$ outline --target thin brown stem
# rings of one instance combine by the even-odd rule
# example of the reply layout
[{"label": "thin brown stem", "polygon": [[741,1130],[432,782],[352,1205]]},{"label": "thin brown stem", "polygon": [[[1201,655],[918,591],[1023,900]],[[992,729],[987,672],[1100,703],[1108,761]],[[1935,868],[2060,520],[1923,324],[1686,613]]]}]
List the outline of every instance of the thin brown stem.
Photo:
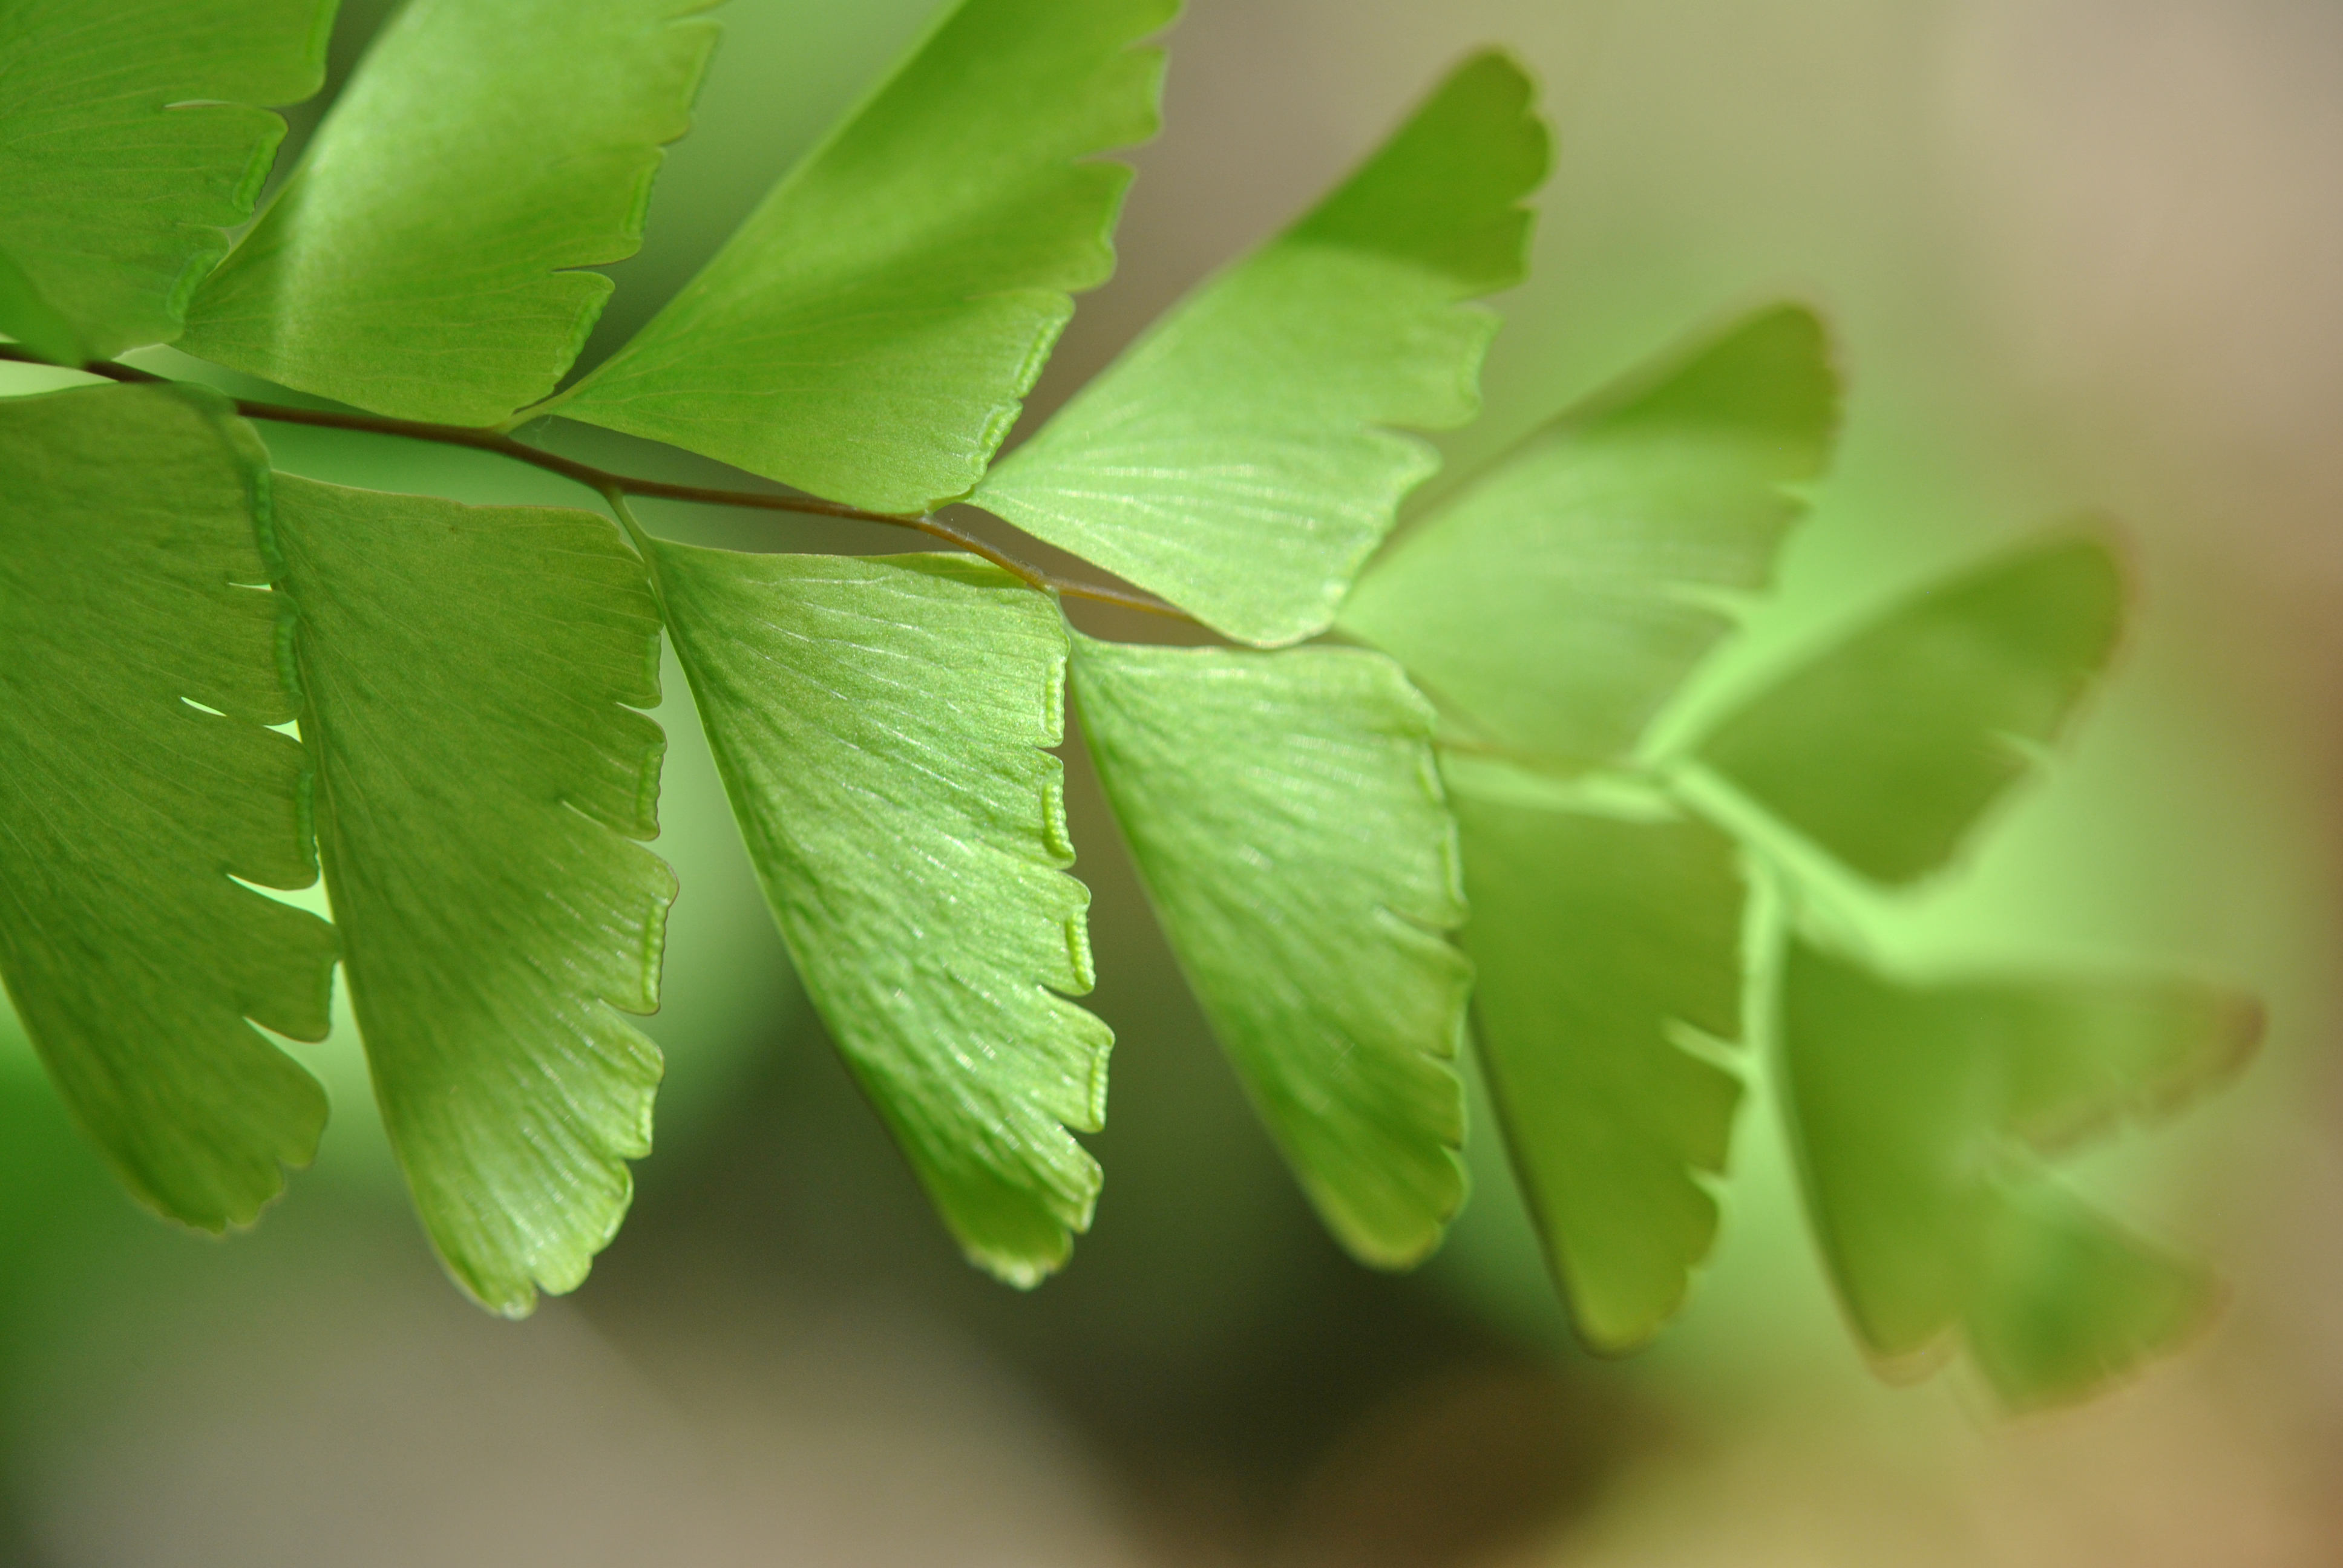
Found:
[{"label": "thin brown stem", "polygon": [[[251,419],[419,440],[483,451],[533,466],[599,493],[820,517],[913,529],[980,557],[1041,591],[1192,621],[1193,618],[1160,598],[1131,589],[1058,577],[933,516],[879,513],[809,497],[678,484],[616,473],[526,444],[501,431],[406,420],[366,414],[301,408],[241,398],[232,400],[239,415]],[[158,383],[167,378],[119,363],[96,362],[77,367],[90,374],[126,383]],[[21,350],[0,344],[0,361],[45,363]]]}]

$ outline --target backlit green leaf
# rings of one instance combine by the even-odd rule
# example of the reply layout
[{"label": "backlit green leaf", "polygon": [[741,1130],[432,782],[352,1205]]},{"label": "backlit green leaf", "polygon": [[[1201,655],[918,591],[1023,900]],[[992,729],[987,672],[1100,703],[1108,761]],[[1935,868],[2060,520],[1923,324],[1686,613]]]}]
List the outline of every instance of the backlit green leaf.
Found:
[{"label": "backlit green leaf", "polygon": [[707,267],[632,341],[557,405],[568,417],[672,443],[829,498],[886,512],[920,512],[969,491],[984,471],[1073,309],[1070,294],[1102,284],[1113,268],[1111,236],[1131,171],[1093,156],[1155,134],[1162,55],[1132,44],[1172,20],[1178,0],[965,0],[950,9],[880,90],[789,174]]},{"label": "backlit green leaf", "polygon": [[1009,520],[1179,604],[1229,637],[1268,646],[1293,642],[1326,629],[1353,578],[1392,528],[1402,497],[1438,467],[1432,447],[1400,429],[1443,429],[1466,423],[1478,412],[1478,366],[1497,323],[1493,313],[1461,303],[1510,286],[1522,277],[1531,216],[1518,203],[1545,174],[1547,136],[1532,111],[1533,86],[1513,63],[1492,54],[1467,62],[1360,171],[1284,235],[1201,286],[992,472],[973,499]]},{"label": "backlit green leaf", "polygon": [[1733,1073],[1682,1046],[1682,1030],[1725,1042],[1741,1037],[1743,878],[1735,845],[1705,823],[1663,817],[1627,819],[1542,801],[1527,789],[1494,789],[1484,771],[1449,770],[1473,918],[1462,940],[1476,969],[1477,1040],[1517,1174],[1574,1322],[1592,1347],[1619,1352],[1646,1342],[1679,1307],[1717,1231],[1717,1203],[1694,1173],[1722,1174],[1741,1086]]},{"label": "backlit green leaf", "polygon": [[1553,761],[1586,763],[1630,752],[1656,710],[1737,620],[1737,596],[1766,587],[1780,543],[1805,507],[1785,487],[1817,477],[1828,457],[1838,396],[1823,326],[1804,308],[1776,307],[1745,322],[1688,361],[1656,377],[1646,373],[1539,430],[1408,536],[1362,578],[1341,611],[1343,629],[1398,657],[1462,731],[1482,743]]},{"label": "backlit green leaf", "polygon": [[613,286],[605,276],[575,269],[634,255],[662,146],[685,134],[695,89],[718,35],[714,23],[696,17],[715,0],[411,0],[385,27],[277,199],[194,299],[185,348],[224,365],[394,417],[483,426],[548,394],[577,356]]},{"label": "backlit green leaf", "polygon": [[1072,1233],[1087,1229],[1101,1180],[1097,1164],[1067,1131],[1102,1126],[1111,1031],[1067,997],[1092,988],[1084,887],[1071,877],[1060,762],[1044,749],[1062,742],[1067,634],[1054,602],[996,568],[964,557],[750,556],[659,543],[654,558],[670,627],[765,894],[811,996],[850,1064],[970,1259],[1015,1285],[1031,1285],[1066,1261]]},{"label": "backlit green leaf", "polygon": [[658,618],[643,565],[605,517],[553,508],[475,508],[430,498],[348,489],[279,476],[277,519],[296,602],[303,733],[317,765],[317,830],[355,1009],[387,1130],[425,1223],[450,1272],[485,1304],[509,1316],[527,1313],[538,1290],[569,1291],[618,1229],[631,1193],[627,1161],[649,1153],[659,1050],[618,1013],[654,1010],[671,873],[635,840],[653,837],[662,732],[638,709],[658,702]]},{"label": "backlit green leaf", "polygon": [[2214,988],[2170,980],[1977,980],[1923,986],[1890,979],[1795,941],[1782,978],[1779,1044],[1787,1102],[1810,1210],[1840,1294],[1868,1349],[1889,1362],[1921,1357],[1959,1325],[1980,1366],[2005,1400],[2017,1406],[2077,1396],[2166,1348],[2196,1323],[2210,1293],[2200,1270],[2135,1240],[2058,1190],[2043,1171],[2043,1158],[2130,1121],[2166,1116],[2241,1068],[2260,1036],[2260,1012],[2249,1000]]},{"label": "backlit green leaf", "polygon": [[2061,733],[2068,718],[2104,668],[2122,632],[2126,589],[2117,558],[2106,541],[2084,536],[2043,541],[1918,596],[1845,638],[1747,702],[1699,744],[1698,759],[1765,809],[1864,875],[1886,883],[1910,882],[1945,865],[1986,810]]},{"label": "backlit green leaf", "polygon": [[2149,1361],[2180,1348],[2203,1327],[2220,1299],[2220,1288],[2207,1267],[2141,1238],[2084,1204],[2054,1180],[2012,1185],[1977,1217],[1976,1279],[1962,1316],[1969,1355],[2002,1402],[2012,1409],[2036,1408],[2086,1399]]},{"label": "backlit green leaf", "polygon": [[1432,1251],[1463,1197],[1462,1091],[1451,1062],[1462,1033],[1472,969],[1445,936],[1464,920],[1453,822],[1445,809],[1430,744],[1432,712],[1391,660],[1366,651],[1315,648],[1276,654],[1124,645],[1075,638],[1076,702],[1091,754],[1174,952],[1261,1115],[1330,1230],[1362,1261],[1405,1268]]},{"label": "backlit green leaf", "polygon": [[324,1037],[335,947],[331,927],[236,882],[291,889],[315,881],[307,833],[307,775],[299,746],[264,727],[295,716],[279,657],[288,607],[264,585],[280,570],[269,553],[267,460],[255,436],[214,396],[186,388],[105,387],[0,401],[0,976],[68,1106],[135,1193],[166,1214],[211,1231],[250,1221],[284,1184],[283,1167],[308,1161],[327,1113],[323,1090],[245,1020],[303,1040]]},{"label": "backlit green leaf", "polygon": [[0,10],[0,331],[63,363],[106,358],[133,347],[176,339],[190,293],[228,247],[222,230],[247,218],[286,128],[279,116],[256,106],[297,103],[319,88],[335,0],[13,0]]}]

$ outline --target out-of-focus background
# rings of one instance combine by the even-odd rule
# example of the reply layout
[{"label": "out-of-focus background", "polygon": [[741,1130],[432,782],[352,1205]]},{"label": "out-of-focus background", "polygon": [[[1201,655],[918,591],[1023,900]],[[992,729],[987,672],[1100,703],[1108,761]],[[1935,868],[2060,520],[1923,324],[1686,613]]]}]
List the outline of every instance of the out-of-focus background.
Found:
[{"label": "out-of-focus background", "polygon": [[[303,1051],[337,1095],[322,1159],[253,1234],[214,1243],[136,1211],[68,1129],[29,1051],[0,1023],[0,1562],[77,1568],[598,1564],[1302,1565],[2313,1565],[2343,1558],[2343,1053],[2338,1052],[2343,668],[2343,5],[2305,0],[1193,0],[1172,43],[1167,134],[1141,155],[1115,282],[1084,302],[1034,406],[1051,407],[1194,279],[1273,229],[1351,165],[1454,56],[1502,42],[1542,75],[1560,139],[1530,284],[1505,300],[1483,420],[1445,444],[1465,464],[1635,362],[1744,306],[1789,293],[1828,310],[1853,379],[1844,458],[1786,560],[1780,600],[1704,689],[1936,571],[2086,507],[2126,521],[2145,582],[2136,640],[2070,753],[1947,882],[1869,911],[1880,945],[1912,960],[2141,961],[2241,980],[2272,1003],[2269,1046],[2244,1082],[2175,1124],[2091,1157],[2083,1178],[2144,1230],[2217,1260],[2233,1292],[2217,1327],[2187,1353],[2091,1406],[2012,1423],[1996,1417],[1956,1366],[1914,1388],[1877,1383],[1836,1317],[1762,1093],[1745,1113],[1723,1246],[1684,1318],[1652,1352],[1603,1363],[1572,1349],[1498,1168],[1434,1262],[1415,1277],[1371,1276],[1334,1251],[1288,1183],[1171,967],[1077,747],[1067,753],[1101,979],[1093,1004],[1118,1032],[1104,1201],[1065,1275],[1021,1296],[965,1269],[830,1052],[758,900],[678,678],[661,847],[681,874],[659,1038],[670,1074],[631,1221],[583,1289],[516,1326],[480,1314],[440,1278],[389,1164],[351,1030]],[[733,0],[695,131],[672,157],[589,360],[638,326],[926,19],[934,0]],[[579,500],[551,479],[438,450],[272,428],[280,464],[321,477],[494,499]],[[903,548],[893,538],[672,511],[653,526],[749,548]],[[334,44],[338,84],[387,5],[350,0]]]}]

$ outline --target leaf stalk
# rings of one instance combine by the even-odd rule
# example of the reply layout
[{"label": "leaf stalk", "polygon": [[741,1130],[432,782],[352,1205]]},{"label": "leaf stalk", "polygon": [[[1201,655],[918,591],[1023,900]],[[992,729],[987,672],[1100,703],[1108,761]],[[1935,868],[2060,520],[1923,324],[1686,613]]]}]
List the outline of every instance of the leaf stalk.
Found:
[{"label": "leaf stalk", "polygon": [[[442,425],[354,412],[295,407],[250,399],[233,398],[237,414],[249,419],[393,437],[484,451],[536,467],[608,497],[621,496],[828,518],[913,529],[989,561],[1041,591],[1193,622],[1193,617],[1165,601],[1137,590],[1057,576],[934,516],[874,512],[811,497],[672,483],[614,472],[528,445],[498,429]],[[124,383],[157,383],[170,379],[130,366],[101,360],[72,368]],[[0,361],[45,365],[49,362],[24,350],[0,343]]]}]

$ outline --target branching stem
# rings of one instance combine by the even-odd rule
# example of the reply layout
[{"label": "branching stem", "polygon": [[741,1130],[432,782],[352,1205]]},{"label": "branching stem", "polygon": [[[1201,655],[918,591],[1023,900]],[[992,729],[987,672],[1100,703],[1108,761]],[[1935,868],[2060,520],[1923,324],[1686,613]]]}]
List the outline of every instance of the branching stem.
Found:
[{"label": "branching stem", "polygon": [[[526,463],[600,493],[812,516],[910,528],[980,557],[1042,591],[1191,621],[1194,618],[1160,598],[1134,590],[1058,577],[935,517],[877,513],[810,497],[677,484],[615,473],[534,447],[498,430],[433,424],[365,414],[300,408],[246,399],[233,399],[238,414],[254,420],[354,431],[471,448]],[[126,383],[159,383],[168,378],[116,362],[96,362],[78,367],[87,373]],[[0,343],[0,361],[46,364],[25,352]]]}]

